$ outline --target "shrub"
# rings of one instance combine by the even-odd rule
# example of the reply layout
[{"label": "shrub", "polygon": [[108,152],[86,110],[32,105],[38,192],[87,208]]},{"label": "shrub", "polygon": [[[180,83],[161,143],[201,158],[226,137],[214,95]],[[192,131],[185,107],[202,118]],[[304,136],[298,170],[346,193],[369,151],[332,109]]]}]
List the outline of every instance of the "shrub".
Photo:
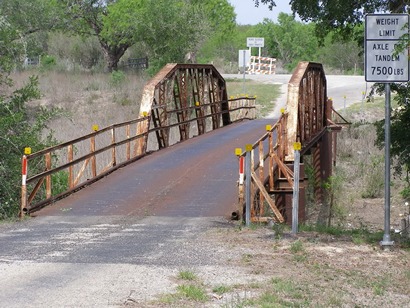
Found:
[{"label": "shrub", "polygon": [[41,58],[41,69],[44,70],[50,70],[54,68],[56,66],[57,62],[54,56],[46,55]]},{"label": "shrub", "polygon": [[117,87],[121,86],[124,82],[126,77],[125,73],[122,71],[116,70],[118,71],[113,71],[111,74],[111,81],[110,79],[111,84],[113,87]]},{"label": "shrub", "polygon": [[[35,151],[46,147],[53,143],[53,139],[50,134],[45,140],[41,136],[42,131],[51,115],[46,110],[40,109],[33,112],[28,110],[26,104],[30,99],[39,98],[39,92],[37,86],[39,80],[35,77],[31,77],[27,85],[22,88],[15,91],[8,97],[0,97],[0,203],[0,219],[12,218],[18,214],[20,199],[21,177],[21,159],[24,148],[30,146]],[[28,116],[31,112],[32,116]]]}]

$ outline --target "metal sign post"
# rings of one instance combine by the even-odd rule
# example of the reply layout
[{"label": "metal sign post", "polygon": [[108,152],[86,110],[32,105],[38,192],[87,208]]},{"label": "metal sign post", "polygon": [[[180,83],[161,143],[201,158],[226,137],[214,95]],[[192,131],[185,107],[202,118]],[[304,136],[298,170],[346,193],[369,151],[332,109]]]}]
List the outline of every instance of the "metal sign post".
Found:
[{"label": "metal sign post", "polygon": [[390,137],[390,98],[391,94],[390,85],[391,82],[405,82],[409,81],[409,64],[408,57],[409,53],[407,48],[400,52],[395,50],[402,36],[408,34],[409,28],[409,14],[367,14],[365,21],[365,45],[366,49],[365,54],[365,77],[366,81],[377,82],[384,82],[385,83],[385,175],[384,230],[384,234],[383,239],[380,243],[383,249],[388,250],[394,243],[390,237],[390,148],[391,144]]},{"label": "metal sign post", "polygon": [[245,81],[246,71],[246,50],[243,50],[243,91],[245,95],[246,93]]},{"label": "metal sign post", "polygon": [[245,49],[246,50],[239,50],[239,55],[238,59],[239,69],[243,68],[243,92],[245,95],[246,91],[245,82],[246,69],[247,65],[246,64],[250,62],[250,51]]},{"label": "metal sign post", "polygon": [[391,145],[390,138],[390,85],[388,82],[385,86],[385,205],[384,207],[385,211],[384,232],[383,239],[379,244],[385,249],[387,249],[394,244],[390,237],[390,143]]},{"label": "metal sign post", "polygon": [[294,180],[293,191],[292,212],[292,234],[296,234],[298,231],[298,225],[299,203],[299,191],[300,169],[300,156],[301,144],[300,142],[296,142],[295,144],[294,142]]}]

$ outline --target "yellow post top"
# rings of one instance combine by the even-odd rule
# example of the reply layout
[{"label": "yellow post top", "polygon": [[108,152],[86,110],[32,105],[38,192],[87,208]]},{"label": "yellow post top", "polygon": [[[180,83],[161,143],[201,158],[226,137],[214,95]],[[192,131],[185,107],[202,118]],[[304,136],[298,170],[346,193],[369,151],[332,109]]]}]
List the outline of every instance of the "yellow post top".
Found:
[{"label": "yellow post top", "polygon": [[253,144],[246,144],[245,146],[245,150],[248,152],[252,151],[253,146],[251,145]]},{"label": "yellow post top", "polygon": [[147,111],[143,111],[142,114],[143,117],[147,117],[148,116],[148,112]]},{"label": "yellow post top", "polygon": [[281,114],[284,114],[286,109],[285,108],[281,108],[280,110]]},{"label": "yellow post top", "polygon": [[235,148],[235,154],[236,156],[240,156],[242,153],[242,148]]},{"label": "yellow post top", "polygon": [[265,126],[266,131],[271,131],[272,127],[272,126],[268,124],[267,126],[266,124],[266,128]]},{"label": "yellow post top", "polygon": [[25,147],[24,150],[24,154],[26,155],[30,155],[32,150],[31,147]]},{"label": "yellow post top", "polygon": [[295,142],[293,145],[295,151],[300,151],[301,149],[301,143],[299,142]]},{"label": "yellow post top", "polygon": [[199,106],[200,104],[201,103],[197,101],[196,103],[195,101],[195,106]]},{"label": "yellow post top", "polygon": [[93,124],[95,125],[92,125],[92,130],[95,132],[99,130],[99,126],[97,124]]}]

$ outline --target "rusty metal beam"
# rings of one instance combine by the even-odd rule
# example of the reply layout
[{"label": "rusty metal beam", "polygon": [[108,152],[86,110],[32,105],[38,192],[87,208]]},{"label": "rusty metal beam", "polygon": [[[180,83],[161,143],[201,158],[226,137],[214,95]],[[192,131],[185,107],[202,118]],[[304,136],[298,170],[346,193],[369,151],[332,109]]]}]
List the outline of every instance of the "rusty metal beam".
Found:
[{"label": "rusty metal beam", "polygon": [[[163,129],[157,130],[156,135],[159,148],[168,146],[170,142],[170,131],[164,128],[175,124],[175,120],[178,124],[180,135],[179,140],[174,140],[173,143],[190,138],[191,120],[196,117],[198,135],[207,131],[205,118],[210,114],[212,121],[212,129],[216,129],[220,127],[231,123],[229,109],[228,99],[225,81],[216,69],[211,65],[185,64],[168,64],[148,83],[144,89],[140,111],[141,118],[145,114],[151,114],[154,127]],[[139,153],[146,149],[146,144],[147,140],[140,140]],[[141,125],[138,132],[147,131],[148,127]],[[171,119],[168,114],[175,111],[176,119]],[[152,110],[154,106],[161,108],[154,112]],[[192,113],[189,108],[195,108]]]}]

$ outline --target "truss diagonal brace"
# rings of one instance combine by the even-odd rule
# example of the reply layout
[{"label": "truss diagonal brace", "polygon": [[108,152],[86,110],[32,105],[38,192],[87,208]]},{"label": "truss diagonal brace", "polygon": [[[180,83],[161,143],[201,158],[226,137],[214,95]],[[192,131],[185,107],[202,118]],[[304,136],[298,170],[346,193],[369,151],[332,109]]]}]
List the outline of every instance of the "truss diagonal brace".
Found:
[{"label": "truss diagonal brace", "polygon": [[251,176],[254,182],[255,183],[262,193],[265,199],[268,203],[270,207],[274,213],[277,219],[280,223],[284,223],[284,219],[282,215],[274,203],[270,196],[266,190],[264,186],[253,170],[251,173]]},{"label": "truss diagonal brace", "polygon": [[279,168],[281,170],[285,176],[290,186],[293,187],[294,183],[292,179],[294,178],[294,175],[291,169],[284,164],[275,153],[272,152],[271,155],[273,157]]}]

